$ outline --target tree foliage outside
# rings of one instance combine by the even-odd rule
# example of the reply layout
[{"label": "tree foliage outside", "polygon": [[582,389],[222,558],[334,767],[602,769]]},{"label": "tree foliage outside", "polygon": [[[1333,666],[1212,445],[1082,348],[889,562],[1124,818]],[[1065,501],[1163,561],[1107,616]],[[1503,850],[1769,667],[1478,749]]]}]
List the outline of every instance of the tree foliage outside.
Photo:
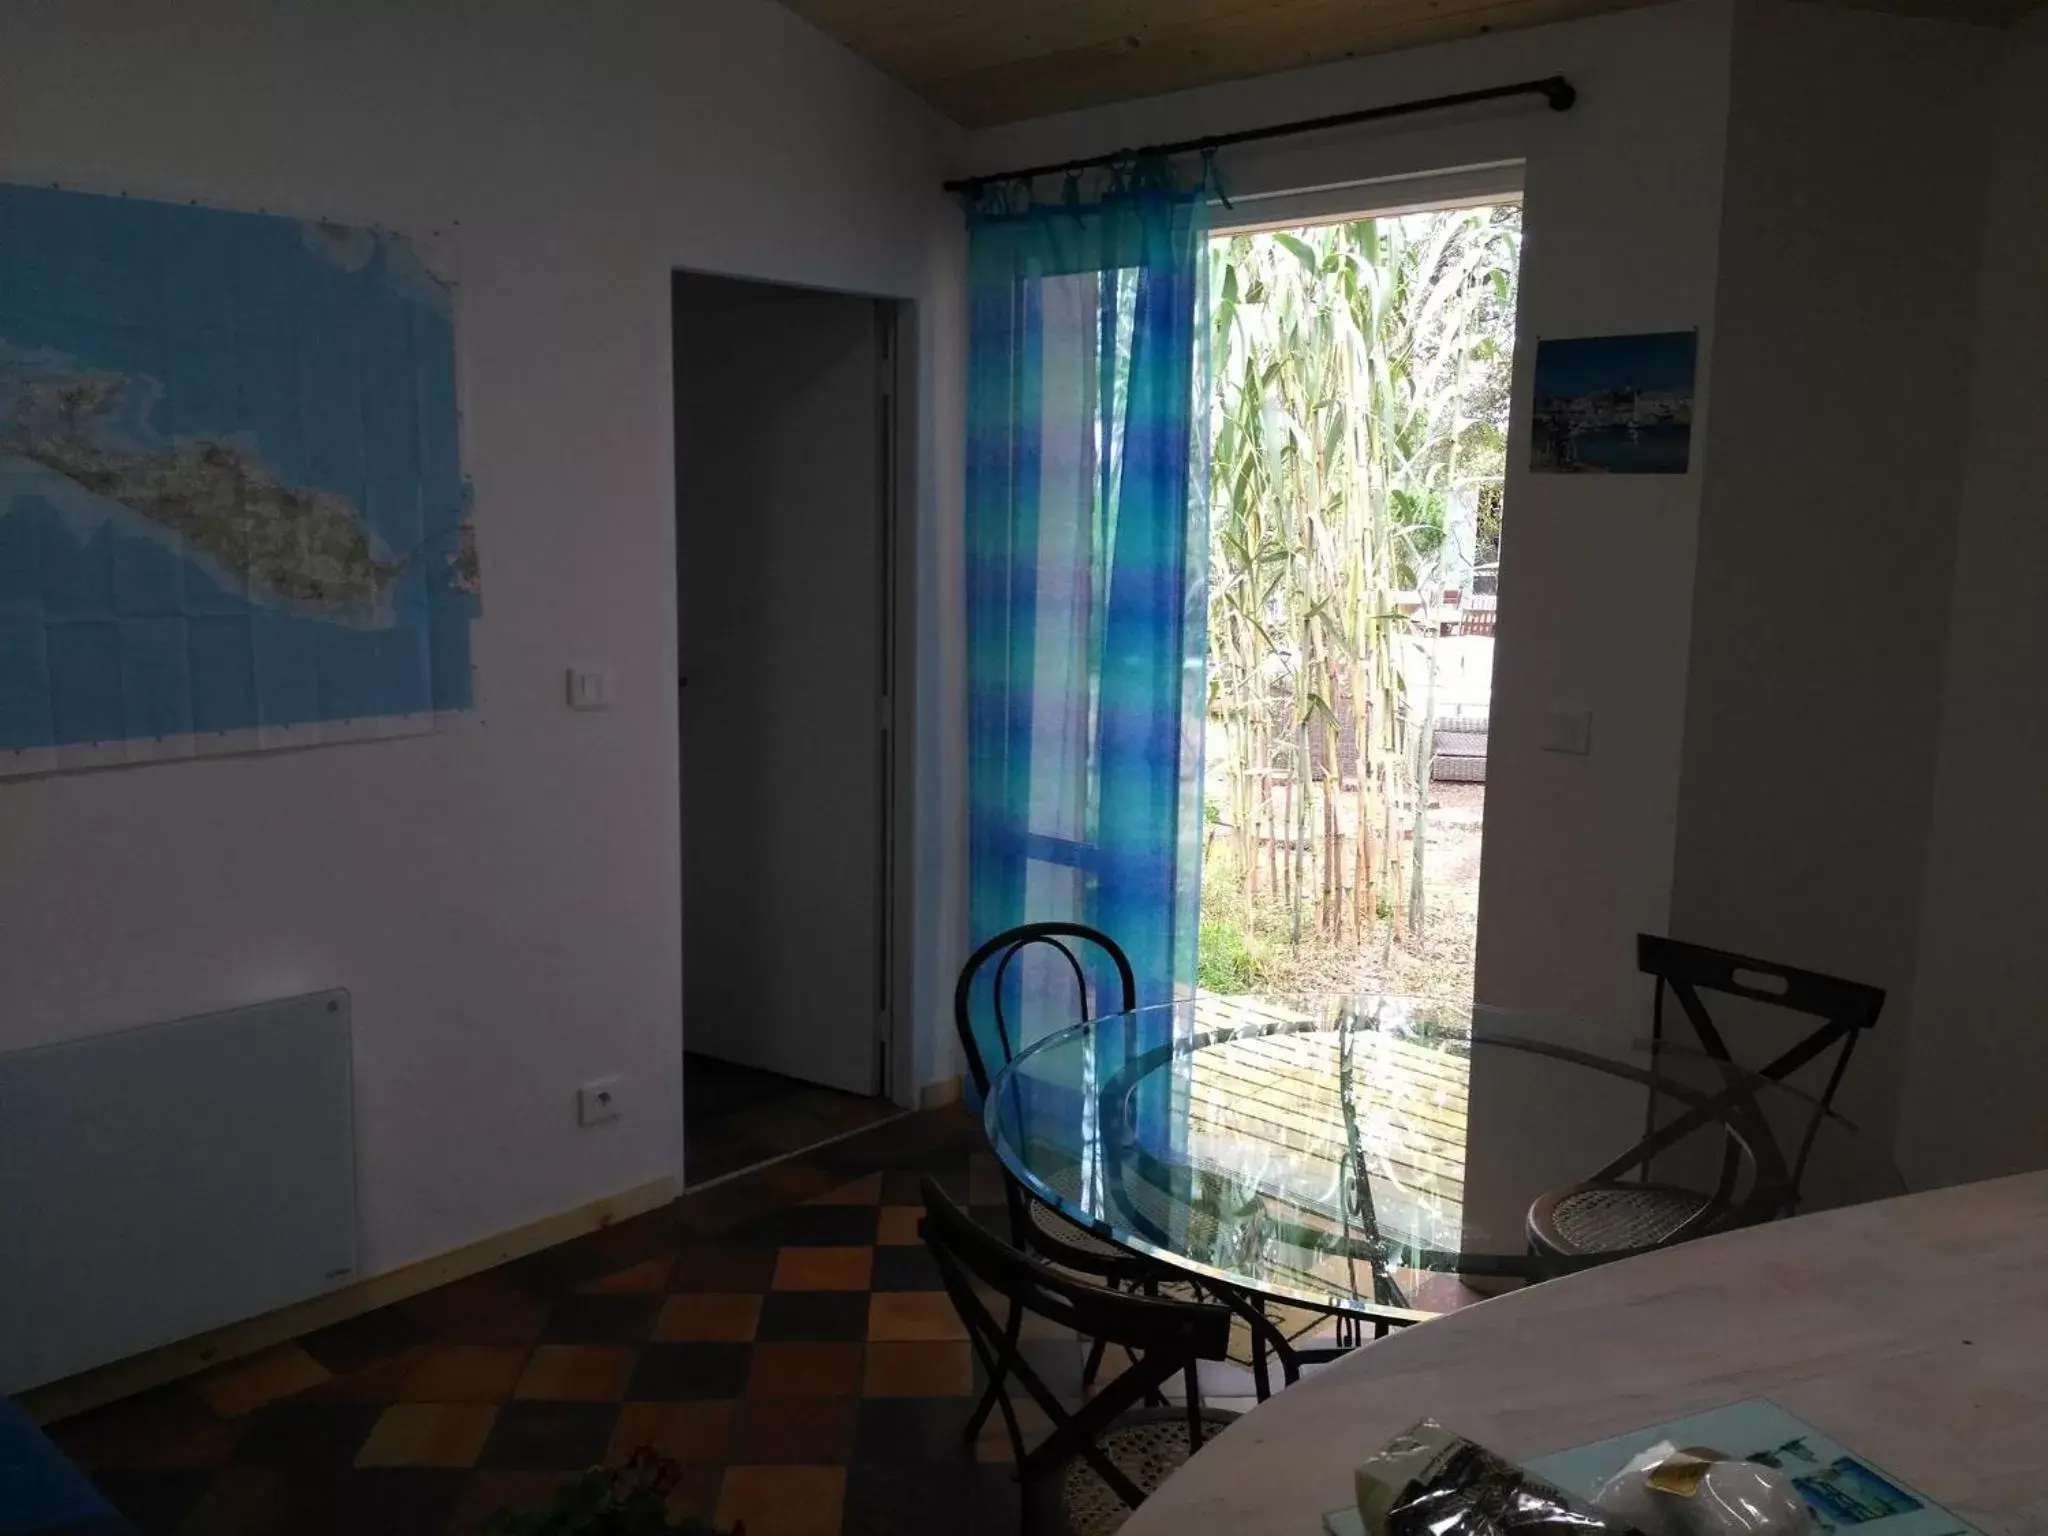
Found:
[{"label": "tree foliage outside", "polygon": [[1465,562],[1497,556],[1520,233],[1519,206],[1505,205],[1220,237],[1212,242],[1213,364],[1209,716],[1211,823],[1205,870],[1201,982],[1221,992],[1298,980],[1303,959],[1377,957],[1383,975],[1396,946],[1418,938],[1426,907],[1429,760],[1434,708],[1426,643],[1437,632],[1454,508],[1473,509],[1481,548],[1462,551]]}]

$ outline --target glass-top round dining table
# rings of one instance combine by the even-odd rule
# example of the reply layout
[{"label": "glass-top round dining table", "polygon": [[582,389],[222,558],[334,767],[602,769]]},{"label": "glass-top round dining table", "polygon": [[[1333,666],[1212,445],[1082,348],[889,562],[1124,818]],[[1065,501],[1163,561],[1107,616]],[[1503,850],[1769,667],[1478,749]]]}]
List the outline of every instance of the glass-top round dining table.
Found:
[{"label": "glass-top round dining table", "polygon": [[1537,1281],[1687,1238],[1903,1192],[1898,1176],[1875,1144],[1800,1088],[1759,1076],[1675,1040],[1632,1037],[1511,1011],[1380,995],[1272,1000],[1201,995],[1052,1032],[1023,1049],[991,1085],[982,1112],[996,1155],[1024,1192],[1098,1235],[1182,1272],[1212,1295],[1303,1306],[1381,1330],[1434,1315],[1477,1286]]}]

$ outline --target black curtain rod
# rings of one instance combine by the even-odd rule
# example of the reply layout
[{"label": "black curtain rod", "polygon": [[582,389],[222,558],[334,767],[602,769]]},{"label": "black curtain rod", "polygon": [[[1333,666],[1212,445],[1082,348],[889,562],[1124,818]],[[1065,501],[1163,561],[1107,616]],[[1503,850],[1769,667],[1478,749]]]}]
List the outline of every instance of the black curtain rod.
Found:
[{"label": "black curtain rod", "polygon": [[1197,138],[944,181],[944,188],[950,192],[974,194],[985,186],[1108,166],[1133,157],[1166,157],[1214,150],[1246,143],[1526,95],[1542,95],[1553,111],[1568,111],[1577,99],[1577,91],[1563,76],[1550,77],[1408,101]]}]

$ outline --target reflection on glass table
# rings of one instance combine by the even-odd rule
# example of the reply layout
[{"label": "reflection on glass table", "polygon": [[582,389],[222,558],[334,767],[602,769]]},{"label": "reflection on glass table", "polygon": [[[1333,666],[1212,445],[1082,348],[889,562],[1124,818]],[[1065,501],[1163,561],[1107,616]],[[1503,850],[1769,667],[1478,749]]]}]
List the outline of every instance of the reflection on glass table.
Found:
[{"label": "reflection on glass table", "polygon": [[[1787,1215],[1899,1194],[1900,1181],[1874,1145],[1801,1091],[1683,1047],[1611,1037],[1534,1015],[1379,995],[1284,1001],[1203,996],[1069,1027],[1035,1043],[993,1084],[983,1112],[995,1152],[1026,1187],[1073,1219],[1131,1248],[1167,1260],[1253,1321],[1263,1299],[1310,1307],[1379,1330],[1429,1317],[1430,1276],[1534,1282],[1624,1254],[1567,1255],[1533,1249],[1527,1222],[1536,1203],[1595,1177],[1693,1193],[1663,1230],[1646,1231],[1637,1251]],[[1296,1364],[1274,1339],[1290,1380]]]}]

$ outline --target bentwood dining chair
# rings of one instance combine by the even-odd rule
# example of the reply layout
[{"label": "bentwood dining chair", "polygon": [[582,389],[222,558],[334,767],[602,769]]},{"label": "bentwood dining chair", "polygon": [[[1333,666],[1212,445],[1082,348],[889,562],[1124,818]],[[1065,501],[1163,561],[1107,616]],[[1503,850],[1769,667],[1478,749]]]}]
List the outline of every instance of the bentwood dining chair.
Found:
[{"label": "bentwood dining chair", "polygon": [[[1698,1042],[1697,1057],[1710,1067],[1725,1068],[1726,1088],[1714,1099],[1661,1122],[1653,1089],[1642,1140],[1581,1183],[1544,1194],[1528,1210],[1527,1231],[1532,1252],[1563,1257],[1618,1254],[1665,1246],[1732,1224],[1796,1211],[1814,1140],[1831,1109],[1857,1041],[1876,1021],[1887,995],[1876,986],[1645,933],[1638,937],[1638,968],[1656,979],[1652,1021],[1652,1051],[1664,1056],[1666,996],[1675,999]],[[1820,1022],[1758,1068],[1739,1065],[1701,993],[1735,997]],[[1718,1114],[1741,1135],[1727,1137],[1720,1183],[1712,1192],[1652,1180],[1655,1156],[1706,1126]],[[1741,1083],[1759,1078],[1779,1083],[1832,1050],[1835,1054],[1819,1096],[1786,1100],[1806,1106],[1787,1146]],[[1778,1185],[1763,1202],[1730,1200],[1741,1152],[1737,1140],[1771,1152]]]},{"label": "bentwood dining chair", "polygon": [[[932,1180],[924,1181],[921,1233],[997,1400],[1012,1450],[1027,1530],[1075,1536],[1105,1536],[1235,1414],[1201,1404],[1198,1362],[1225,1359],[1233,1316],[1219,1305],[1114,1292],[1058,1270],[1011,1247],[963,1213]],[[1020,1351],[1014,1322],[999,1322],[984,1300],[985,1293],[1007,1304],[1012,1320],[1022,1311],[1131,1353],[1131,1364],[1079,1407],[1062,1401]],[[1011,1386],[1021,1388],[1051,1427],[1035,1448],[1026,1441]],[[1175,1376],[1181,1377],[1186,1400],[1178,1407],[1147,1408]]]},{"label": "bentwood dining chair", "polygon": [[[1074,1011],[1063,1023],[1076,1023],[1108,1013],[1129,1012],[1136,1007],[1136,976],[1125,953],[1108,935],[1079,922],[1047,921],[1023,925],[995,935],[975,950],[961,971],[955,993],[955,1021],[962,1051],[980,1097],[985,1101],[995,1076],[1026,1044],[1010,1011],[1022,988],[1012,991],[1012,972],[1034,953],[1052,962],[1054,976],[1072,979]],[[1003,1180],[1014,1242],[1019,1248],[1117,1287],[1155,1291],[1166,1282],[1187,1290],[1186,1277],[1086,1229],[1028,1192],[1004,1169]],[[978,1010],[988,1020],[998,1059],[987,1061],[975,1025]],[[1104,1354],[1099,1340],[1088,1356],[1083,1378],[1092,1384]],[[1106,967],[1114,972],[1116,985],[1107,997],[1089,979]],[[991,1391],[970,1421],[967,1432],[971,1439],[994,1403]]]}]

